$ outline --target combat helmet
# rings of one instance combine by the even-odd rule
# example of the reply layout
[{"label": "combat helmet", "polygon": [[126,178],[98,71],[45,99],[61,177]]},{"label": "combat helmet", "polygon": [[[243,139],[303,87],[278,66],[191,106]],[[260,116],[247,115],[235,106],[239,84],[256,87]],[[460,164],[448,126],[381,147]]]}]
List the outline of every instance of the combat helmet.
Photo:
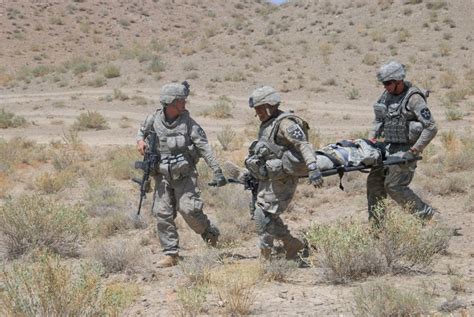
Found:
[{"label": "combat helmet", "polygon": [[402,80],[405,78],[406,74],[405,67],[400,63],[395,61],[391,61],[381,66],[377,72],[377,78],[379,82],[384,82],[392,80]]},{"label": "combat helmet", "polygon": [[254,108],[261,105],[268,104],[274,106],[278,106],[281,102],[281,98],[280,96],[275,89],[269,86],[263,86],[254,90],[251,95],[249,99],[249,106],[250,108]]},{"label": "combat helmet", "polygon": [[171,104],[174,100],[179,99],[186,99],[188,96],[190,91],[189,86],[190,88],[189,82],[185,81],[181,83],[173,83],[167,84],[163,86],[162,87],[160,91],[160,103],[164,106]]}]

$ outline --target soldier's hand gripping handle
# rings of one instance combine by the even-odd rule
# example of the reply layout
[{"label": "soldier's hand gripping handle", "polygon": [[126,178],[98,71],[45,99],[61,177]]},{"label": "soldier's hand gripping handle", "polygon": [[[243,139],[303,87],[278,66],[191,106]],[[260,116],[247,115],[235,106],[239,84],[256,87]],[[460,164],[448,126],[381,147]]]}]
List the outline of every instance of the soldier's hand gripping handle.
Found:
[{"label": "soldier's hand gripping handle", "polygon": [[223,174],[222,170],[219,167],[214,173],[214,177],[212,181],[208,183],[209,186],[218,187],[219,187],[223,186],[227,184],[227,181]]},{"label": "soldier's hand gripping handle", "polygon": [[143,140],[139,140],[137,143],[137,149],[142,156],[143,154],[144,156],[145,152],[147,146],[145,141]]},{"label": "soldier's hand gripping handle", "polygon": [[316,163],[313,163],[308,166],[309,173],[308,174],[309,183],[315,187],[317,188],[321,188],[323,184],[323,177]]}]

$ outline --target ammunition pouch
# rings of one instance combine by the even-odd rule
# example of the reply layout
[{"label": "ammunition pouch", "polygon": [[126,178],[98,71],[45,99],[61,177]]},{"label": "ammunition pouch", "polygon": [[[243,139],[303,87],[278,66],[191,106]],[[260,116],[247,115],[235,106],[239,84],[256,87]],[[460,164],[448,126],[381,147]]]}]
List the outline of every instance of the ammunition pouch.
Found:
[{"label": "ammunition pouch", "polygon": [[183,178],[189,175],[193,168],[194,164],[191,164],[186,157],[182,153],[177,155],[170,155],[162,158],[159,165],[159,173],[172,180],[178,180]]}]

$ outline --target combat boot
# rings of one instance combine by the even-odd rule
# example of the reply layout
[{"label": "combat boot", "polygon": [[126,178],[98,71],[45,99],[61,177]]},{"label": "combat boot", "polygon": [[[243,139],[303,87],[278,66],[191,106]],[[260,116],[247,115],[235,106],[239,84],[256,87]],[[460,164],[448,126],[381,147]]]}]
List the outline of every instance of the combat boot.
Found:
[{"label": "combat boot", "polygon": [[269,261],[271,258],[272,249],[270,248],[262,248],[264,249],[260,249],[260,260],[263,261]]},{"label": "combat boot", "polygon": [[212,247],[216,247],[218,242],[218,240],[220,233],[218,229],[218,228],[213,225],[210,225],[208,229],[203,233],[201,235],[202,239],[210,246]]},{"label": "combat boot", "polygon": [[302,241],[294,237],[290,236],[288,237],[283,239],[283,246],[286,252],[286,259],[289,260],[295,260],[299,259],[298,252],[304,249],[306,244]]},{"label": "combat boot", "polygon": [[178,254],[174,254],[172,255],[164,255],[164,256],[161,260],[157,262],[157,267],[160,268],[165,268],[174,266],[178,264],[179,259],[179,255]]}]

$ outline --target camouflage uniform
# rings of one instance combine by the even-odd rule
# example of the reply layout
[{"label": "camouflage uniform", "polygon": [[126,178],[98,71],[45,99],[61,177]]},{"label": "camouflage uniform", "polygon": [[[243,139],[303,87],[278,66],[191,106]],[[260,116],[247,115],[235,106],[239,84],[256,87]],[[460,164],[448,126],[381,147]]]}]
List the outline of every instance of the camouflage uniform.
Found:
[{"label": "camouflage uniform", "polygon": [[[404,81],[404,90],[399,95],[394,95],[385,91],[374,106],[375,118],[372,129],[369,134],[369,138],[385,137],[387,155],[401,156],[405,157],[412,152],[420,154],[435,136],[437,132],[436,124],[427,104],[424,92],[413,86],[408,82]],[[367,192],[369,219],[378,219],[373,210],[379,200],[386,198],[387,194],[399,204],[403,206],[409,205],[415,213],[424,218],[431,218],[434,212],[433,208],[421,200],[408,186],[412,181],[417,165],[417,161],[406,164],[372,168],[367,180]],[[396,62],[390,62],[379,69],[378,77],[380,81],[393,80],[403,80],[406,75],[403,66]],[[412,128],[416,129],[418,125],[422,133],[415,134],[416,138],[412,139],[411,132]]]},{"label": "camouflage uniform", "polygon": [[[287,208],[293,198],[300,174],[308,175],[308,169],[312,169],[319,173],[316,163],[316,157],[311,145],[307,140],[307,133],[308,125],[304,120],[292,114],[276,110],[272,117],[261,124],[257,140],[251,146],[249,155],[246,159],[246,166],[249,171],[259,182],[254,214],[259,236],[259,247],[264,255],[265,250],[272,250],[274,239],[282,240],[286,251],[287,259],[295,258],[299,250],[303,249],[304,245],[303,241],[292,236],[280,216]],[[271,87],[266,86],[253,92],[253,96],[258,96],[267,90],[276,94]],[[300,167],[295,169],[295,164],[288,163],[289,158],[299,162]]]},{"label": "camouflage uniform", "polygon": [[[148,116],[137,133],[137,141],[146,139],[150,131],[154,130],[157,134],[157,148],[161,157],[159,165],[155,169],[155,188],[153,208],[152,212],[157,219],[158,236],[165,255],[177,255],[179,250],[179,241],[175,220],[178,210],[189,226],[206,241],[216,241],[219,234],[218,228],[211,224],[207,216],[202,212],[203,204],[197,184],[197,176],[196,165],[200,157],[204,158],[208,166],[217,174],[223,174],[208,142],[205,132],[197,122],[192,119],[186,110],[182,113],[171,123],[166,120],[164,109],[158,109],[155,113]],[[172,102],[162,93],[161,103],[165,106]],[[180,89],[179,84],[171,84],[167,86],[176,85]]]}]

